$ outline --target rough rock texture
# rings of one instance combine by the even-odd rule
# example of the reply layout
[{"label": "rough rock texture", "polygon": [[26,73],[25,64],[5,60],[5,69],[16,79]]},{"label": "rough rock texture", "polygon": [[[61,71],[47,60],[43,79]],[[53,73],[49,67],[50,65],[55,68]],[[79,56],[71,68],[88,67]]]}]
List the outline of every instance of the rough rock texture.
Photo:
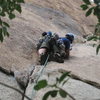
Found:
[{"label": "rough rock texture", "polygon": [[[76,43],[73,47],[73,49],[71,52],[71,56],[69,60],[65,60],[65,63],[61,64],[54,62],[49,62],[47,66],[48,69],[53,70],[60,69],[69,70],[73,73],[85,79],[100,83],[100,56],[100,52],[96,57],[95,52],[95,48],[92,47],[91,44],[85,43],[85,40],[81,36],[86,35],[92,33],[94,29],[89,25],[93,25],[96,23],[96,19],[92,16],[91,16],[87,18],[84,16],[86,14],[81,10],[80,5],[82,4],[81,0],[25,0],[28,2],[24,5],[22,5],[22,9],[23,11],[21,15],[17,14],[16,12],[17,18],[11,21],[10,22],[7,18],[3,19],[9,22],[11,27],[9,30],[10,34],[11,33],[9,38],[5,38],[4,42],[0,44],[0,67],[9,73],[11,72],[15,72],[14,68],[15,69],[19,72],[27,68],[29,68],[33,65],[36,65],[38,57],[36,51],[36,44],[43,31],[48,31],[57,32],[60,36],[64,36],[67,32],[72,32],[76,34],[76,40],[75,38]],[[82,99],[79,98],[83,98],[83,100],[90,99],[100,99],[99,95],[99,90],[92,88],[88,85],[84,84],[82,88],[81,90],[78,86],[81,86],[82,86],[83,83],[78,82],[78,81],[71,80],[68,82],[72,84],[69,84],[69,92],[71,91],[71,92],[78,100],[82,100]],[[20,75],[24,77],[26,75],[27,77],[27,75],[24,71],[23,76],[21,73],[17,74]],[[84,94],[83,91],[89,91],[90,94]],[[1,91],[0,95],[5,92],[2,88]],[[94,94],[93,97],[98,97],[96,98],[89,98]],[[72,90],[70,89],[73,84],[73,89]],[[2,97],[6,100],[4,96],[3,94]],[[76,92],[80,92],[77,95]],[[28,79],[26,78],[25,82]],[[75,82],[75,86],[73,83]],[[20,100],[20,98],[16,100]],[[16,99],[12,99],[10,100],[14,100]],[[77,91],[77,86],[78,88],[78,90]],[[84,89],[86,89],[88,90],[84,90]],[[11,98],[13,98],[12,95]],[[16,98],[16,97],[17,96],[13,97]],[[9,95],[11,94],[6,94]]]},{"label": "rough rock texture", "polygon": [[[16,15],[17,15],[16,19],[15,19],[10,22],[6,19],[3,20],[7,20],[10,23],[11,27],[9,31],[11,33],[9,38],[6,38],[4,42],[2,43],[0,43],[0,66],[9,71],[10,73],[11,68],[14,67],[19,70],[21,69],[19,68],[25,68],[31,66],[32,63],[36,64],[37,58],[37,56],[35,48],[36,41],[37,41],[43,31],[51,31],[56,32],[62,36],[63,36],[67,33],[65,32],[73,32],[79,36],[81,36],[84,34],[88,34],[92,32],[93,32],[93,27],[92,29],[88,26],[95,23],[94,20],[93,16],[90,17],[86,19],[84,16],[84,13],[79,7],[81,3],[79,0],[71,0],[66,2],[65,0],[60,0],[48,1],[43,0],[42,2],[38,0],[32,0],[33,3],[29,3],[29,2],[22,6],[23,10],[22,14],[20,16],[17,12]],[[87,28],[85,28],[83,30],[83,26]],[[85,33],[84,31],[89,31]],[[43,6],[38,6],[41,5]]]},{"label": "rough rock texture", "polygon": [[[81,31],[81,34],[88,34],[92,32],[93,32],[93,27],[90,27],[90,25],[94,25],[96,22],[96,18],[94,18],[91,14],[91,16],[86,18],[85,16],[85,12],[81,10],[83,9],[80,8],[81,3],[82,4],[84,3],[80,0],[41,0],[43,1],[39,0],[27,0],[25,1],[30,2],[36,5],[42,6],[43,7],[47,7],[47,8],[49,7],[55,9],[59,11],[62,11],[70,16],[70,18],[71,18],[76,21],[77,21],[77,22],[79,25],[80,26],[76,29]],[[71,25],[67,23],[67,24],[65,22],[66,27],[68,25],[69,26]],[[49,17],[52,19],[53,17],[54,16]]]},{"label": "rough rock texture", "polygon": [[59,69],[59,68],[71,71],[75,74],[84,78],[87,79],[94,81],[98,83],[100,83],[100,77],[99,79],[100,73],[100,66],[99,68],[100,64],[100,52],[97,56],[96,53],[95,48],[92,47],[90,43],[86,43],[84,44],[77,44],[73,45],[73,48],[70,55],[70,59],[69,60],[65,60],[64,64],[61,64],[52,62],[48,63],[48,66],[47,67],[53,70],[55,69]]},{"label": "rough rock texture", "polygon": [[[0,96],[0,100],[22,100],[22,95],[14,90],[10,88],[4,86],[0,84]],[[19,86],[14,78],[10,76],[5,75],[5,74],[0,72],[0,83],[2,82],[3,83],[13,87],[21,91],[22,92],[23,92],[19,87]]]},{"label": "rough rock texture", "polygon": [[[75,97],[75,100],[99,100],[100,98],[100,89],[98,89],[90,85],[85,83],[86,82],[83,82],[69,78],[69,80],[67,81],[68,82],[63,85],[65,86],[61,86],[61,88],[68,92],[74,99]],[[26,95],[28,96],[33,100],[41,100],[43,96],[47,91],[52,90],[52,88],[48,88],[48,87],[44,89],[42,89],[39,91],[35,91],[33,90],[34,84],[35,83],[31,83],[31,80],[26,90]],[[41,79],[45,79],[49,81],[47,82],[51,85],[55,83],[56,81],[56,77],[60,77],[61,76],[61,72],[60,74],[57,70],[53,70],[48,68],[44,71],[44,74],[40,77],[40,81]],[[49,96],[48,100],[73,100],[72,98],[68,96],[67,98],[62,98],[59,96],[59,92],[56,98],[52,98]],[[68,77],[65,79],[66,80]],[[26,100],[25,98],[24,100]]]},{"label": "rough rock texture", "polygon": [[[75,44],[73,47],[72,52],[71,50],[71,55],[69,60],[64,60],[66,61],[62,64],[61,64],[54,62],[49,62],[44,71],[44,72],[43,76],[39,77],[42,79],[49,79],[49,80],[51,83],[54,82],[54,81],[59,74],[57,71],[57,70],[62,71],[60,70],[70,71],[77,76],[81,76],[80,77],[89,81],[91,81],[99,83],[99,89],[97,89],[93,86],[86,83],[82,81],[79,81],[71,79],[66,84],[64,87],[64,89],[74,97],[75,97],[76,100],[99,100],[100,98],[100,77],[99,79],[100,73],[100,66],[99,68],[100,62],[100,52],[97,56],[95,53],[95,48],[93,48],[91,42],[89,44],[88,42],[84,44]],[[32,92],[34,84],[35,83],[29,83],[29,84],[26,90],[26,94],[31,97],[33,95]],[[48,91],[48,89],[46,88],[41,91],[37,92],[36,93],[35,98],[36,96],[35,100],[40,100],[43,95],[46,92],[44,91]],[[36,76],[37,77],[37,72],[34,72],[32,77],[33,77],[34,80]],[[62,100],[59,96],[53,100]],[[46,77],[49,75],[49,78]],[[52,76],[50,79],[50,75]],[[39,69],[38,66],[37,69]],[[52,100],[52,98],[49,99]],[[34,74],[36,73],[36,75]],[[67,100],[66,98],[65,100]],[[69,98],[68,100],[70,100]],[[38,96],[39,95],[41,96]]]},{"label": "rough rock texture", "polygon": [[29,81],[29,78],[33,72],[35,68],[35,66],[31,66],[30,68],[25,69],[21,71],[19,71],[15,70],[14,72],[14,76],[17,81],[21,86],[26,87]]}]

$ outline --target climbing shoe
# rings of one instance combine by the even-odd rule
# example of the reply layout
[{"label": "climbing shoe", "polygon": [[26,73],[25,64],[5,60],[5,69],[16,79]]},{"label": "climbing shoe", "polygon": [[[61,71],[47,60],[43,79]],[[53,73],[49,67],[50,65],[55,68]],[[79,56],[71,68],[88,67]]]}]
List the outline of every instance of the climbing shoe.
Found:
[{"label": "climbing shoe", "polygon": [[47,54],[43,54],[42,56],[41,54],[40,60],[40,64],[43,65],[45,64],[47,58]]}]

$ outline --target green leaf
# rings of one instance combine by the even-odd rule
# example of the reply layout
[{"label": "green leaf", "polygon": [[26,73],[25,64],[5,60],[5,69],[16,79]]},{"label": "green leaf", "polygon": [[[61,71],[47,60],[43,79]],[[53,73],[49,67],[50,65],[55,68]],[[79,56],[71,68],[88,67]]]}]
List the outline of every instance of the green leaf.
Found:
[{"label": "green leaf", "polygon": [[86,13],[86,17],[89,16],[92,12],[94,8],[95,7],[90,8]]},{"label": "green leaf", "polygon": [[68,83],[69,78],[63,82],[62,85],[64,85],[67,81]]},{"label": "green leaf", "polygon": [[60,89],[59,92],[59,93],[62,98],[66,98],[67,94],[64,90]]},{"label": "green leaf", "polygon": [[64,72],[59,79],[59,83],[60,83],[68,76],[70,72]]},{"label": "green leaf", "polygon": [[94,35],[89,37],[88,37],[87,41],[96,40],[98,39],[98,37]]},{"label": "green leaf", "polygon": [[8,28],[4,27],[2,29],[2,33],[5,34],[3,35],[9,37],[9,32],[8,34],[7,29]]},{"label": "green leaf", "polygon": [[94,47],[97,45],[95,44],[91,45]]},{"label": "green leaf", "polygon": [[94,13],[93,14],[97,16],[100,14],[100,12],[99,14],[100,10],[99,6],[96,6],[94,9]]},{"label": "green leaf", "polygon": [[51,95],[53,98],[57,96],[57,94],[58,90],[53,90],[52,92],[51,90]]},{"label": "green leaf", "polygon": [[3,39],[2,28],[0,28],[0,41],[3,42]]},{"label": "green leaf", "polygon": [[98,40],[100,40],[100,36],[99,35]]},{"label": "green leaf", "polygon": [[19,3],[24,3],[24,0],[15,0]]},{"label": "green leaf", "polygon": [[100,49],[100,44],[99,44],[96,49],[96,54],[98,54]]},{"label": "green leaf", "polygon": [[2,25],[2,20],[0,18],[0,25]]},{"label": "green leaf", "polygon": [[94,0],[94,3],[98,5],[100,2],[100,0]]},{"label": "green leaf", "polygon": [[57,76],[56,80],[57,84],[59,82],[59,78]]},{"label": "green leaf", "polygon": [[3,25],[7,26],[5,27],[10,27],[8,23],[4,22],[3,21]]},{"label": "green leaf", "polygon": [[87,41],[90,41],[94,39],[94,36],[89,36],[91,37],[88,37]]},{"label": "green leaf", "polygon": [[2,4],[3,0],[0,0],[0,4]]},{"label": "green leaf", "polygon": [[3,10],[1,13],[0,11],[0,16],[4,17],[5,16],[5,12]]},{"label": "green leaf", "polygon": [[95,25],[95,34],[96,34],[100,33],[100,23],[97,23],[96,27]]},{"label": "green leaf", "polygon": [[6,33],[7,37],[9,37],[9,33],[8,32]]},{"label": "green leaf", "polygon": [[2,31],[4,35],[5,36],[6,36],[7,30],[7,29],[8,28],[4,27],[3,26]]},{"label": "green leaf", "polygon": [[17,4],[16,3],[15,8],[20,14],[22,12],[21,7],[19,4]]},{"label": "green leaf", "polygon": [[43,100],[47,100],[49,96],[53,97],[53,98],[57,96],[57,94],[58,90],[51,90],[53,91],[49,91],[46,93],[45,94],[42,99]]},{"label": "green leaf", "polygon": [[87,10],[88,9],[88,5],[82,4],[84,5],[79,6],[84,10]]},{"label": "green leaf", "polygon": [[46,87],[48,85],[46,80],[41,80],[37,83],[38,84],[34,86],[34,89],[38,91],[39,90]]},{"label": "green leaf", "polygon": [[51,96],[51,91],[47,91],[49,92],[45,93],[42,99],[43,100],[47,100],[49,96],[50,94]]},{"label": "green leaf", "polygon": [[83,0],[84,3],[88,5],[92,5],[91,4],[89,0]]},{"label": "green leaf", "polygon": [[10,12],[9,17],[10,19],[14,19],[15,18],[15,14],[11,13]]}]

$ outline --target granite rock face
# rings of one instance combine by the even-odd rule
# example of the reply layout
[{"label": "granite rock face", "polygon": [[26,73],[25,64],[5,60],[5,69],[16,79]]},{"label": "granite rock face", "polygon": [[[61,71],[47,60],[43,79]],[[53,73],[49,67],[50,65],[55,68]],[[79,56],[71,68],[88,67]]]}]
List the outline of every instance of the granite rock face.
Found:
[{"label": "granite rock face", "polygon": [[[58,33],[60,36],[64,36],[68,32],[72,32],[76,34],[75,43],[71,52],[71,55],[69,60],[65,60],[64,64],[60,64],[55,62],[49,62],[47,66],[49,71],[50,70],[59,70],[57,69],[69,70],[76,75],[80,76],[81,77],[95,82],[100,83],[100,66],[99,68],[100,62],[100,55],[99,53],[96,57],[95,52],[95,48],[93,48],[91,43],[87,43],[83,36],[85,36],[89,34],[92,34],[94,29],[90,26],[95,24],[96,23],[96,19],[92,16],[85,18],[85,13],[81,10],[80,6],[83,2],[80,0],[26,0],[26,4],[22,4],[22,11],[23,11],[21,15],[17,13],[16,12],[16,17],[14,20],[10,21],[6,18],[4,20],[10,23],[11,28],[9,29],[10,35],[10,37],[5,39],[3,43],[0,43],[0,71],[1,69],[10,74],[13,72],[17,81],[25,86],[27,84],[30,73],[29,69],[30,69],[32,65],[37,65],[38,57],[36,49],[36,44],[41,35],[42,32],[46,31],[50,31]],[[77,100],[85,100],[100,99],[99,94],[100,96],[100,91],[97,89],[81,82],[73,80],[69,80],[68,84],[69,84],[66,88],[71,94],[77,98]],[[21,96],[18,96],[21,94],[16,94],[16,93],[8,89],[6,94],[6,88],[5,90],[1,85],[0,89],[0,99],[5,100],[17,100],[21,100]],[[6,81],[6,78],[1,78],[0,79],[0,81]],[[89,91],[90,94],[85,94],[86,91]],[[38,98],[38,93],[37,95],[37,99],[35,100],[40,100],[40,98]],[[15,97],[12,96],[11,97],[9,96],[13,94],[14,93]],[[4,95],[7,94],[9,98],[9,99]],[[94,99],[89,97],[93,95]],[[0,78],[4,76],[0,74]],[[60,100],[59,96],[56,100]],[[51,75],[53,75],[53,72],[51,72]],[[57,73],[56,72],[54,76],[56,76]],[[45,78],[48,75],[44,75]],[[18,87],[15,84],[14,87]],[[44,89],[40,94],[43,93]],[[13,92],[12,93],[8,94],[11,93],[9,91]],[[80,86],[81,88],[77,87]],[[53,80],[53,78],[50,79]],[[78,92],[77,94],[75,93]]]},{"label": "granite rock face", "polygon": [[51,1],[45,0],[36,0],[26,0],[26,4],[22,5],[22,11],[23,11],[20,16],[17,12],[16,14],[17,16],[14,20],[10,21],[9,20],[5,18],[4,20],[5,20],[10,23],[11,28],[9,30],[10,34],[11,33],[9,38],[5,38],[4,42],[2,43],[0,43],[0,65],[1,67],[9,72],[10,72],[13,67],[14,67],[18,70],[20,70],[20,68],[26,68],[30,66],[32,65],[30,64],[36,64],[38,56],[37,58],[36,48],[36,44],[40,36],[43,31],[48,31],[57,32],[60,36],[64,36],[66,33],[67,32],[71,32],[75,33],[78,37],[78,42],[82,41],[83,43],[82,35],[84,35],[89,34],[93,32],[93,28],[92,28],[88,25],[95,24],[95,17],[91,16],[88,18],[87,19],[84,15],[84,12],[81,10],[80,5],[83,3],[79,0],[72,0],[68,1],[62,0],[49,0]]},{"label": "granite rock face", "polygon": [[14,71],[14,76],[18,83],[25,88],[28,84],[29,80],[29,78],[34,71],[35,67],[36,66],[32,66],[28,68],[21,71],[14,70],[16,71]]},{"label": "granite rock face", "polygon": [[[14,90],[15,89],[9,88],[1,84],[0,85],[0,100],[22,100],[22,96],[19,92]],[[4,73],[0,72],[0,83],[2,83],[17,89],[23,93],[23,91],[21,90],[14,77],[5,75]]]},{"label": "granite rock face", "polygon": [[[69,95],[65,98],[62,98],[59,94],[59,92],[55,98],[53,98],[50,96],[49,95],[48,100],[75,100],[73,99],[78,100],[99,100],[100,98],[100,89],[98,89],[93,86],[86,83],[85,81],[83,82],[79,80],[72,79],[71,77],[66,77],[67,82],[62,86],[63,85],[57,85],[61,88],[64,89],[67,93],[71,95],[71,97]],[[33,100],[41,100],[45,93],[46,93],[51,90],[56,90],[58,89],[47,87],[42,89],[38,91],[36,91],[33,89],[35,84],[33,81],[33,83],[30,81],[26,89],[26,95],[30,97]],[[55,69],[46,68],[44,71],[44,72],[40,78],[39,80],[47,80],[48,84],[51,85],[55,84],[56,83],[56,79],[58,76],[58,79],[61,75],[61,74],[57,69],[53,70]],[[75,99],[70,98],[73,97]],[[26,98],[23,99],[26,100]],[[49,67],[51,66],[46,66]]]},{"label": "granite rock face", "polygon": [[[91,15],[92,16],[86,17],[85,16],[85,12],[83,11],[82,10],[80,7],[81,4],[83,4],[82,0],[67,0],[69,1],[65,0],[41,0],[43,1],[39,0],[27,0],[25,1],[30,2],[35,5],[39,5],[41,8],[41,6],[43,7],[50,8],[60,11],[64,12],[64,13],[69,15],[69,17],[73,19],[75,21],[77,21],[78,25],[77,29],[75,30],[79,30],[81,33],[82,34],[84,35],[89,34],[92,32],[94,32],[94,31],[93,27],[90,27],[90,25],[95,25],[95,24],[97,21],[95,17]],[[69,26],[72,28],[74,28],[70,26],[71,24],[69,24],[64,21],[63,25],[65,24],[66,27],[68,25]],[[48,17],[52,20],[53,20],[53,16]],[[58,16],[58,14],[55,15]],[[69,20],[68,18],[67,20]],[[72,33],[72,30],[71,31]]]}]

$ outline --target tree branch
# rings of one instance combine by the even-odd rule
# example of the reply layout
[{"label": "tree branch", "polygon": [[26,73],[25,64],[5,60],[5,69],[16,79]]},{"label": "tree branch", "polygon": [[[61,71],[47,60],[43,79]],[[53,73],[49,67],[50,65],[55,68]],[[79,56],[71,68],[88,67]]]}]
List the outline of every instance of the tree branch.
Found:
[{"label": "tree branch", "polygon": [[24,94],[24,98],[25,96],[28,100],[32,100],[31,99],[19,90],[15,88],[4,83],[0,82],[0,84],[4,86],[12,89],[16,91],[22,95],[23,96]]}]

